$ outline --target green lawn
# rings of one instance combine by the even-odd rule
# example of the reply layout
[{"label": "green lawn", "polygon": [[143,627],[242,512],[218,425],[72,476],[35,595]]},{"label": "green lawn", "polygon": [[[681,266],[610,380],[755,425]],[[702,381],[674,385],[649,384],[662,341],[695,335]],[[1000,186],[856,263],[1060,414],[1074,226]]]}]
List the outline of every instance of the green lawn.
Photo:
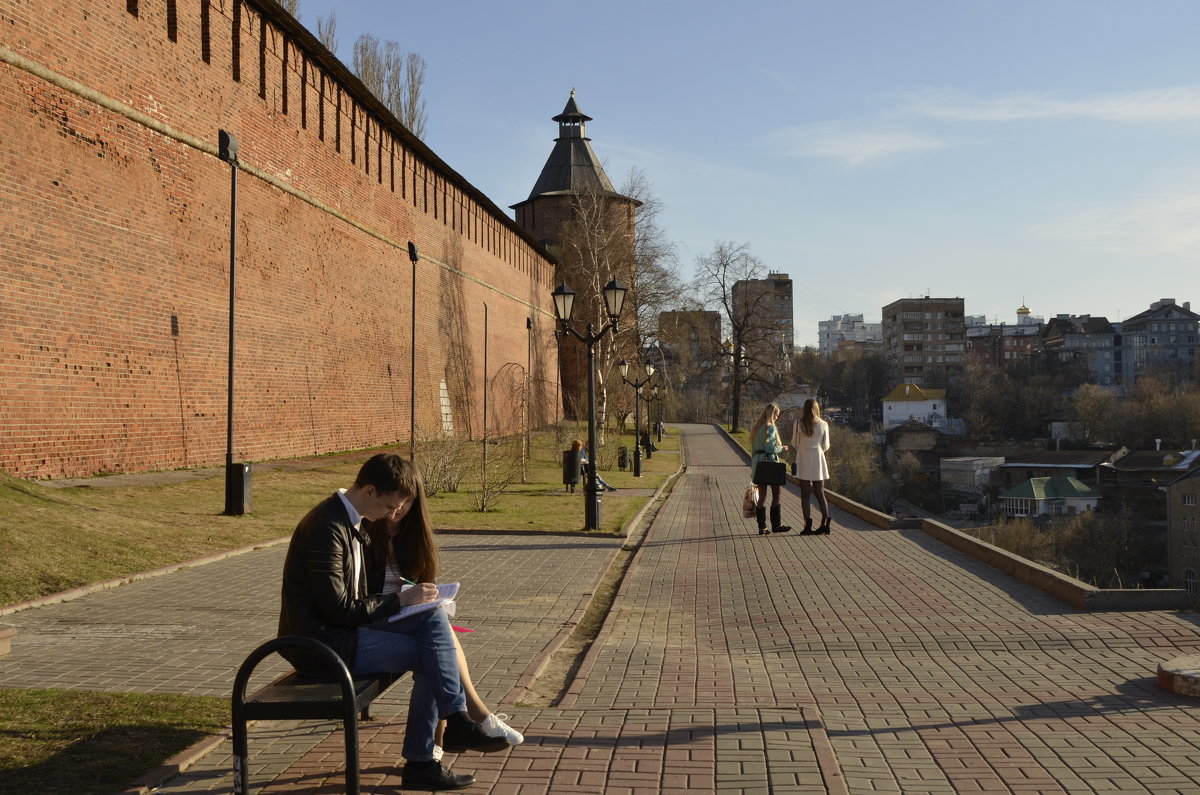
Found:
[{"label": "green lawn", "polygon": [[[217,476],[179,483],[108,488],[99,484],[62,489],[0,475],[0,604],[13,604],[84,585],[125,576],[287,536],[310,507],[339,487],[348,486],[370,452],[317,459],[314,469],[256,467],[252,484],[252,514],[224,517],[224,478]],[[228,724],[228,701],[223,699],[68,691],[0,690],[0,793],[109,793],[117,790],[185,748]],[[525,483],[512,483],[487,513],[474,509],[479,477],[470,471],[456,492],[440,492],[430,502],[435,527],[451,530],[583,531],[584,490],[567,493],[562,484],[561,441],[585,434],[577,427],[534,434]],[[643,477],[604,467],[618,446],[632,444],[631,436],[612,435],[600,458],[603,477],[619,490],[604,494],[601,532],[619,533],[649,499],[630,492],[659,487],[679,466],[679,435],[668,434],[651,460],[643,462]],[[407,456],[407,444],[395,449]]]}]

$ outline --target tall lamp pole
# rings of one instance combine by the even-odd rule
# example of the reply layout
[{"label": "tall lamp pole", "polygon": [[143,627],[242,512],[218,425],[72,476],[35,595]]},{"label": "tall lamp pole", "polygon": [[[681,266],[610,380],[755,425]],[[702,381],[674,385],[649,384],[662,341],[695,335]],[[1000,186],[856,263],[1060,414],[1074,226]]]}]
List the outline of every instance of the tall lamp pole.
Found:
[{"label": "tall lamp pole", "polygon": [[235,336],[235,316],[237,233],[237,203],[238,143],[234,134],[219,129],[219,158],[231,166],[229,290],[227,400],[227,444],[225,460],[226,477],[225,484],[225,515],[241,515],[248,512],[250,501],[249,463],[234,464],[233,459],[234,368]]},{"label": "tall lamp pole", "polygon": [[609,320],[596,332],[592,323],[588,323],[586,335],[581,334],[571,326],[571,318],[576,292],[564,283],[559,285],[552,293],[556,315],[564,333],[574,336],[587,346],[588,422],[588,468],[585,489],[585,530],[599,529],[601,524],[601,491],[598,483],[596,437],[595,375],[595,346],[610,329],[615,335],[618,330],[618,322],[627,288],[613,278],[603,289],[605,307]]},{"label": "tall lamp pole", "polygon": [[659,416],[657,426],[658,441],[662,442],[662,400],[663,396],[660,392],[659,384],[655,384],[652,389],[652,393],[648,393],[646,400],[647,406],[647,422],[648,428],[651,423],[650,403],[653,401],[658,401],[659,409]]},{"label": "tall lamp pole", "polygon": [[[641,452],[641,388],[648,383],[654,372],[654,366],[648,362],[644,364],[646,379],[639,381],[632,381],[628,379],[629,365],[627,361],[622,360],[619,364],[619,368],[624,381],[634,387],[635,391],[635,444],[633,474],[636,477],[642,477],[641,466],[642,457]],[[647,459],[650,452],[647,448]]]},{"label": "tall lamp pole", "polygon": [[[659,365],[662,377],[663,387],[666,388],[668,380],[665,364],[665,354],[660,343],[656,341],[654,345],[659,350]],[[657,439],[661,443],[663,436],[663,402],[659,403],[658,421],[656,425]],[[661,401],[664,396],[659,394],[659,388],[657,384],[654,388],[654,398]]]},{"label": "tall lamp pole", "polygon": [[417,285],[417,267],[420,257],[418,248],[414,242],[408,241],[408,254],[412,267],[411,304],[410,355],[410,461],[416,462],[416,411],[415,407],[416,395],[416,349]]}]

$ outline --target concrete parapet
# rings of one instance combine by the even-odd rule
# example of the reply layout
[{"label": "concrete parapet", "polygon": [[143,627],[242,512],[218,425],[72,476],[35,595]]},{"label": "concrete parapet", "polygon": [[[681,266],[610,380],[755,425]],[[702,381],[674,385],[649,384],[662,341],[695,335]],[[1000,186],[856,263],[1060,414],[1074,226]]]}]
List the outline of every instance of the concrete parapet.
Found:
[{"label": "concrete parapet", "polygon": [[931,519],[923,519],[920,526],[923,531],[963,553],[997,568],[1056,597],[1073,606],[1085,610],[1127,610],[1132,611],[1181,609],[1187,607],[1189,600],[1183,589],[1100,589],[1034,562]]},{"label": "concrete parapet", "polygon": [[11,651],[11,640],[17,633],[17,629],[13,627],[5,626],[0,627],[0,657],[8,655]]}]

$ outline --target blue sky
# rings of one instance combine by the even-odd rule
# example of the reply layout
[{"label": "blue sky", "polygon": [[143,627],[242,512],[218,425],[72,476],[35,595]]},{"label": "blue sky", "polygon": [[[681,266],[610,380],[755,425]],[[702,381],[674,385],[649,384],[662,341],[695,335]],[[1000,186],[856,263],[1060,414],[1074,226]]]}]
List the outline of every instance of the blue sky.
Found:
[{"label": "blue sky", "polygon": [[587,132],[615,185],[635,166],[645,171],[664,207],[661,224],[678,247],[683,278],[718,240],[746,242],[769,269],[789,273],[795,281],[797,345],[816,344],[817,321],[848,312],[878,321],[883,304],[923,294],[964,297],[967,313],[1011,323],[1022,302],[1040,316],[1089,313],[1124,320],[1163,296],[1200,303],[1196,265],[1200,248],[1200,4],[1192,0],[738,0],[609,0],[603,3],[474,0],[434,3],[357,0],[300,0],[299,17],[310,28],[336,8],[340,58],[349,64],[353,40],[368,30],[426,58],[429,125],[425,143],[503,208],[526,198],[554,143],[557,115],[574,87],[580,110],[593,117]]}]

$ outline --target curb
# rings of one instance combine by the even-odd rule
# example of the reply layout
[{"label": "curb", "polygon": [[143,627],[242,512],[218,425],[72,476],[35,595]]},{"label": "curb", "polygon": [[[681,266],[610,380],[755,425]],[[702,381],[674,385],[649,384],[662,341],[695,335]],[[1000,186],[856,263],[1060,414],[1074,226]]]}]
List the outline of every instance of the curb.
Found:
[{"label": "curb", "polygon": [[[591,593],[583,602],[554,638],[532,660],[513,688],[500,700],[499,704],[514,705],[525,696],[528,691],[549,665],[555,653],[565,644],[590,608],[599,585],[608,574],[621,552],[637,549],[648,531],[648,527],[636,537],[630,535],[630,529],[639,527],[648,511],[656,505],[662,495],[686,469],[681,449],[679,468],[665,480],[639,511],[630,519],[621,535],[626,539],[614,552],[591,585]],[[592,645],[600,638],[598,634]],[[600,634],[604,632],[603,625]]]},{"label": "curb", "polygon": [[114,579],[82,586],[28,601],[0,607],[0,616],[7,615],[32,608],[70,601],[93,593],[118,587],[134,582],[153,578],[184,569],[211,563],[290,541],[290,535],[187,561]]},{"label": "curb", "polygon": [[231,737],[231,729],[222,733],[204,738],[167,760],[161,765],[130,783],[126,788],[120,791],[117,795],[147,795],[175,776],[184,772],[194,764],[219,746],[223,742]]}]

